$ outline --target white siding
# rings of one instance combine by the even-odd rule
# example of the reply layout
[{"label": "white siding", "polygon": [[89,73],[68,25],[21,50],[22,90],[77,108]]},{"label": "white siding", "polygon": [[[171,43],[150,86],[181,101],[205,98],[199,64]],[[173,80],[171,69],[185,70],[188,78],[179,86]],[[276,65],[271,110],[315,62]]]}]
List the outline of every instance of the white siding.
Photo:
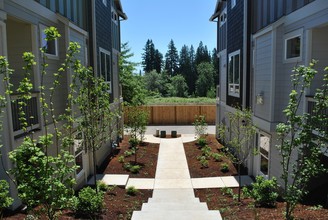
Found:
[{"label": "white siding", "polygon": [[[254,101],[255,99],[254,108],[254,114],[255,116],[265,120],[270,121],[271,97],[271,91],[272,83],[271,85],[272,71],[272,53],[273,55],[272,46],[272,34],[273,33],[269,32],[256,38],[255,42],[254,71],[254,96],[255,94]],[[256,104],[256,94],[262,94],[264,102],[263,104]]]}]

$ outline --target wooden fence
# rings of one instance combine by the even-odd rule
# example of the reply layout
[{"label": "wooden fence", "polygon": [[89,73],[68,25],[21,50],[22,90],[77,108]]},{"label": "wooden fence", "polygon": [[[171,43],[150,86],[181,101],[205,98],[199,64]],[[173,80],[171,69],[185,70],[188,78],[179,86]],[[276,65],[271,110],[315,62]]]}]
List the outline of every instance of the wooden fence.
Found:
[{"label": "wooden fence", "polygon": [[[142,108],[148,110],[149,114],[149,125],[191,125],[195,120],[195,115],[206,115],[206,120],[209,125],[214,125],[216,120],[216,105],[176,105],[174,106],[170,105],[166,106],[165,104],[160,106],[143,106]],[[127,108],[129,107],[124,107]]]}]

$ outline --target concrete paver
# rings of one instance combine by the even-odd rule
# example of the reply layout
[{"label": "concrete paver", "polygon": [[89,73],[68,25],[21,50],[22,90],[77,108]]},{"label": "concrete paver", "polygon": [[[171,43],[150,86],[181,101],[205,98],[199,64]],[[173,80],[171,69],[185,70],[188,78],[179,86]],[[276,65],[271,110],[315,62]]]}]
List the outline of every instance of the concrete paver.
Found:
[{"label": "concrete paver", "polygon": [[[107,184],[107,185],[111,185],[124,186],[127,184],[129,177],[129,175],[119,174],[97,174],[96,177],[97,181],[100,180]],[[94,183],[93,178],[91,178],[88,183],[88,184],[92,184]]]},{"label": "concrete paver", "polygon": [[222,177],[208,177],[206,178],[193,178],[191,179],[192,183],[194,189],[214,188],[221,188],[225,187],[225,186],[221,178]]},{"label": "concrete paver", "polygon": [[153,189],[154,187],[155,179],[149,178],[129,178],[128,183],[127,181],[126,188],[133,186],[137,189]]}]

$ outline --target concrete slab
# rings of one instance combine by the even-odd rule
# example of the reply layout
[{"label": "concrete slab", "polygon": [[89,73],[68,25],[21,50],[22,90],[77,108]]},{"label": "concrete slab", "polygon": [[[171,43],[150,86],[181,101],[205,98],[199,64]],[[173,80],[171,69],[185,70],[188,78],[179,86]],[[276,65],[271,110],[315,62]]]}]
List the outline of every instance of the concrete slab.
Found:
[{"label": "concrete slab", "polygon": [[144,211],[153,211],[172,210],[208,210],[207,204],[202,202],[203,203],[185,203],[182,201],[180,202],[176,202],[150,203],[144,203],[141,210]]},{"label": "concrete slab", "polygon": [[[155,179],[186,179],[190,178],[189,170],[188,168],[184,169],[179,169],[175,168],[173,169],[157,168],[156,173]],[[160,167],[159,165],[158,167]]]},{"label": "concrete slab", "polygon": [[187,163],[181,163],[181,161],[177,161],[173,160],[168,162],[169,161],[167,161],[161,160],[163,161],[158,161],[157,163],[157,167],[164,167],[165,164],[165,168],[170,169],[177,169],[175,168],[184,169],[188,169],[188,167]]},{"label": "concrete slab", "polygon": [[167,153],[160,153],[158,157],[158,161],[182,161],[187,163],[186,156],[183,154]]},{"label": "concrete slab", "polygon": [[226,188],[227,187],[239,187],[239,184],[235,176],[227,176],[225,177],[221,177],[221,179],[223,182]]},{"label": "concrete slab", "polygon": [[154,189],[172,189],[177,188],[179,189],[192,188],[191,180],[189,179],[155,179],[155,182]]},{"label": "concrete slab", "polygon": [[155,179],[147,178],[129,178],[128,183],[127,181],[126,188],[130,187],[128,186],[133,186],[138,189],[153,189],[154,187]]},{"label": "concrete slab", "polygon": [[192,188],[187,188],[189,189],[155,189],[153,192],[153,198],[161,198],[169,200],[173,198],[176,198],[181,200],[181,202],[184,201],[188,201],[188,199],[192,199],[195,198],[194,191]]},{"label": "concrete slab", "polygon": [[197,211],[189,210],[183,210],[177,211],[179,210],[173,211],[163,210],[161,211],[137,211],[133,212],[132,219],[133,220],[168,220],[166,219],[175,220],[220,220],[222,219],[219,211],[215,211],[201,210]]},{"label": "concrete slab", "polygon": [[[129,178],[129,175],[119,174],[98,174],[96,175],[97,181],[100,180],[104,182],[108,185],[114,185],[121,186],[125,186]],[[93,184],[93,178],[91,178],[88,182],[88,184]]]},{"label": "concrete slab", "polygon": [[225,186],[221,178],[219,177],[208,177],[206,178],[193,178],[191,179],[192,183],[194,189],[214,188],[221,188],[225,187]]},{"label": "concrete slab", "polygon": [[153,143],[160,143],[160,141],[161,139],[157,137],[155,137],[155,136],[150,134],[146,134],[145,137],[144,142]]}]

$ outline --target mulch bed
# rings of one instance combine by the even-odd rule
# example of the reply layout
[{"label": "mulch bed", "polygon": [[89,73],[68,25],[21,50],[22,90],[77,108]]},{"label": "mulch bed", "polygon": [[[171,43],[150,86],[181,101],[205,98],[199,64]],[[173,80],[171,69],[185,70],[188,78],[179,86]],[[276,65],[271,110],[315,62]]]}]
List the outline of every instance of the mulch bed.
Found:
[{"label": "mulch bed", "polygon": [[[134,174],[124,169],[122,165],[124,165],[118,161],[119,156],[124,156],[124,152],[128,150],[130,151],[129,147],[130,145],[128,141],[130,137],[125,136],[117,151],[114,156],[110,156],[104,163],[100,168],[98,173],[105,174],[126,174],[130,175],[130,178],[155,178],[155,174],[156,170],[158,153],[159,149],[159,144],[149,143],[144,143],[138,147],[137,154],[137,164],[142,167],[139,173]],[[129,157],[125,157],[124,161],[125,163],[129,162],[134,165],[134,155]]]}]

